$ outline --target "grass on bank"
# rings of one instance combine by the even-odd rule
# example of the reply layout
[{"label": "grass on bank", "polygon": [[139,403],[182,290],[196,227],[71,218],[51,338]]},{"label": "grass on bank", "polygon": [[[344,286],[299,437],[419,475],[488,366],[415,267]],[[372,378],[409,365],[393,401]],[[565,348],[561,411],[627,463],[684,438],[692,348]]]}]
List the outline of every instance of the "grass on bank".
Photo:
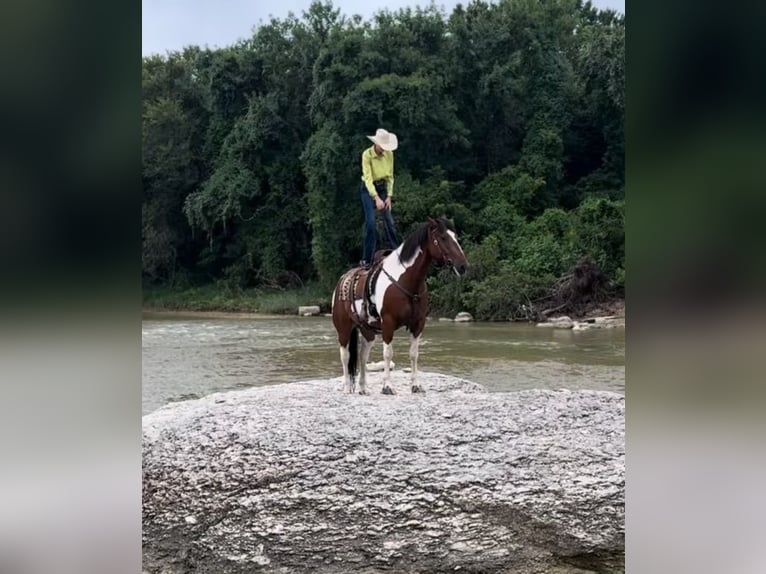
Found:
[{"label": "grass on bank", "polygon": [[271,314],[296,314],[299,306],[310,305],[319,305],[322,312],[329,312],[332,293],[316,284],[309,284],[294,290],[236,289],[214,284],[196,287],[182,288],[153,286],[143,288],[143,308],[149,310],[245,312]]}]

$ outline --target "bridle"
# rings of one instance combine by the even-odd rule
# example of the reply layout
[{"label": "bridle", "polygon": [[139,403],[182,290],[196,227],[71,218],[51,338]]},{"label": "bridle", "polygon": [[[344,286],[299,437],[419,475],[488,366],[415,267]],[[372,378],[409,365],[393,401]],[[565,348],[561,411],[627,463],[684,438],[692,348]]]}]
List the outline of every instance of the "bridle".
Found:
[{"label": "bridle", "polygon": [[419,302],[420,298],[417,293],[412,293],[401,285],[394,277],[389,274],[385,267],[381,266],[381,270],[391,282],[410,298],[415,303]]},{"label": "bridle", "polygon": [[[419,302],[420,296],[416,293],[412,293],[401,285],[394,277],[390,275],[386,269],[381,264],[381,270],[388,278],[391,282],[415,303]],[[454,269],[454,263],[451,258],[447,257],[437,238],[433,237],[432,233],[434,232],[430,228],[428,233],[429,240],[432,240],[434,244],[439,250],[441,261],[447,264],[450,268]]]},{"label": "bridle", "polygon": [[441,257],[441,261],[447,264],[450,268],[454,269],[454,263],[451,258],[445,256],[445,253],[437,238],[432,236],[432,232],[433,231],[429,230],[429,239],[432,239],[433,243],[438,249]]}]

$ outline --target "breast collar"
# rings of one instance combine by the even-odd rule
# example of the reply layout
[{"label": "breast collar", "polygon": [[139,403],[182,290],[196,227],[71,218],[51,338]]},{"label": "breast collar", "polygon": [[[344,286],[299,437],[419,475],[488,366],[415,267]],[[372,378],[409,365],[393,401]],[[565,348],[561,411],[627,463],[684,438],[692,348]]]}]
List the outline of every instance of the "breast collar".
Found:
[{"label": "breast collar", "polygon": [[[404,293],[414,302],[417,302],[421,299],[417,293],[414,294],[405,288],[392,276],[388,272],[382,264],[381,270],[392,283],[394,285]],[[405,270],[409,268],[405,268]]]}]

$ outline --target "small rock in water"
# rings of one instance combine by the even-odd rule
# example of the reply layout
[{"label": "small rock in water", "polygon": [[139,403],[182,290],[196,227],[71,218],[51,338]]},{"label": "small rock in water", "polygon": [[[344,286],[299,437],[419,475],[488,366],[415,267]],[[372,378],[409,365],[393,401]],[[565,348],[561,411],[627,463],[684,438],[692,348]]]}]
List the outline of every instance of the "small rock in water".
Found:
[{"label": "small rock in water", "polygon": [[471,322],[474,320],[472,315],[470,313],[466,312],[459,312],[454,319],[455,322]]},{"label": "small rock in water", "polygon": [[298,310],[298,314],[303,316],[320,315],[320,307],[316,305],[310,306],[299,306]]}]

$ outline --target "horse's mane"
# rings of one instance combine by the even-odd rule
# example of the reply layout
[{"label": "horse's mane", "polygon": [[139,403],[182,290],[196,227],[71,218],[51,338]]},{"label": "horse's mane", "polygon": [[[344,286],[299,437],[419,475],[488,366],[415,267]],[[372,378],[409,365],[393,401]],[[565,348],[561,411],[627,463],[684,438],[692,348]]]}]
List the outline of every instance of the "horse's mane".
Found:
[{"label": "horse's mane", "polygon": [[[429,222],[424,222],[417,227],[404,241],[400,257],[401,261],[408,261],[414,256],[418,248],[427,240],[428,236]],[[438,225],[441,230],[449,229],[455,232],[454,225],[445,217],[440,217],[434,220]]]}]

